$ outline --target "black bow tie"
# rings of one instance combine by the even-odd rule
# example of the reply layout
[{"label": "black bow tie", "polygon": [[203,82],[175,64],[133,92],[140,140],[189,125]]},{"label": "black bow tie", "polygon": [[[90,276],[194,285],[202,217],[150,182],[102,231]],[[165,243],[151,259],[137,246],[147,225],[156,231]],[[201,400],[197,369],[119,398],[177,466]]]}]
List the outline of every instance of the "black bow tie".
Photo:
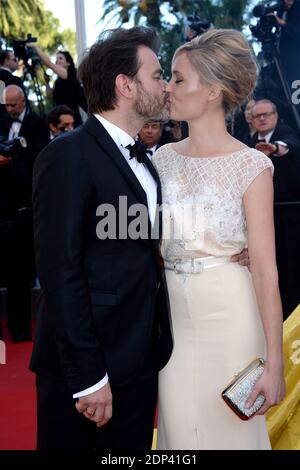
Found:
[{"label": "black bow tie", "polygon": [[12,122],[16,122],[21,123],[22,122],[19,118],[15,117],[17,118],[12,118]]},{"label": "black bow tie", "polygon": [[140,163],[144,163],[146,158],[148,158],[147,155],[147,147],[143,142],[139,141],[134,141],[136,142],[132,145],[127,145],[125,148],[129,150],[130,154],[130,159],[135,158]]},{"label": "black bow tie", "polygon": [[260,143],[266,143],[266,139],[264,138],[259,138],[258,141]]}]

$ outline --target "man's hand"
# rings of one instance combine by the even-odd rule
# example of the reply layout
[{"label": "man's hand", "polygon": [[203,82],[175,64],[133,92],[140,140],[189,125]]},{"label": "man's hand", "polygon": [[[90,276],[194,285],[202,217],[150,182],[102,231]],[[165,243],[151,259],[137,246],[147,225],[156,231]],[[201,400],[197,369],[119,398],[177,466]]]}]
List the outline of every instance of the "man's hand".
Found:
[{"label": "man's hand", "polygon": [[288,153],[289,149],[288,146],[279,144],[275,145],[271,143],[265,143],[261,142],[261,143],[256,144],[255,148],[260,151],[264,153],[267,157],[275,153],[277,157],[278,156],[282,156]]},{"label": "man's hand", "polygon": [[277,146],[275,145],[274,144],[261,142],[262,143],[257,143],[255,147],[257,150],[262,152],[267,156],[271,155],[271,154],[277,150]]},{"label": "man's hand", "polygon": [[248,253],[248,249],[245,248],[240,254],[232,256],[231,258],[231,262],[237,262],[242,266],[246,266],[250,271],[250,261]]},{"label": "man's hand", "polygon": [[286,26],[287,22],[286,24],[286,21],[279,17],[275,15],[275,19],[277,23],[279,26],[284,26],[282,27]]},{"label": "man's hand", "polygon": [[12,158],[10,157],[5,157],[2,155],[0,155],[0,166],[4,166],[8,164],[12,161]]},{"label": "man's hand", "polygon": [[75,405],[78,412],[83,414],[86,418],[96,423],[98,428],[104,425],[112,418],[112,396],[110,386],[108,382],[107,384],[97,391],[91,394],[79,398]]}]

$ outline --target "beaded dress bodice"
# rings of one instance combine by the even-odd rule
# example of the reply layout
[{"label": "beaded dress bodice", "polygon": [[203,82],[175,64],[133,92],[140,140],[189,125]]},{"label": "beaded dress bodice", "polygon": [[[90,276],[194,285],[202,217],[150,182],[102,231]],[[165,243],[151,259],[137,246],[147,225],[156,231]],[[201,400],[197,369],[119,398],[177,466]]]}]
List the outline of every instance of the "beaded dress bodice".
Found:
[{"label": "beaded dress bodice", "polygon": [[243,195],[253,180],[265,169],[273,167],[271,160],[262,153],[254,149],[246,148],[223,156],[213,157],[201,157],[197,158],[184,156],[175,151],[172,144],[168,144],[157,150],[152,160],[159,174],[162,186],[163,212],[163,225],[162,256],[166,259],[172,261],[176,259],[190,259],[211,256],[229,256],[239,253],[247,244],[247,236],[245,215],[243,203]]}]

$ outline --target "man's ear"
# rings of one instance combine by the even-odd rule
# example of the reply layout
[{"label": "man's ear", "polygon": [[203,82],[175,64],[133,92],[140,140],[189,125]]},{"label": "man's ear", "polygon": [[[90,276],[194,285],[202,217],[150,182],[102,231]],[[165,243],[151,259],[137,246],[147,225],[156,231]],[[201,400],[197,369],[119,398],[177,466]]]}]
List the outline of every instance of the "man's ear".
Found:
[{"label": "man's ear", "polygon": [[49,127],[52,133],[55,134],[58,130],[58,129],[53,123],[49,123]]},{"label": "man's ear", "polygon": [[128,99],[132,97],[134,93],[134,90],[133,81],[131,78],[124,74],[118,74],[115,80],[116,92],[117,96],[122,96]]}]

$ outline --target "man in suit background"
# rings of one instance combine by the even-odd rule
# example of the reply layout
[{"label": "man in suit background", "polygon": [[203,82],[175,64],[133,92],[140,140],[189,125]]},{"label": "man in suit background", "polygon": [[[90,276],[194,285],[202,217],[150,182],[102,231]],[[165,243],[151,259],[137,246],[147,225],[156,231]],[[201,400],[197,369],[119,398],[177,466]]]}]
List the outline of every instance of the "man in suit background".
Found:
[{"label": "man in suit background", "polygon": [[30,291],[31,282],[34,275],[33,240],[32,230],[31,203],[32,173],[34,162],[38,154],[49,141],[49,135],[44,120],[32,112],[26,105],[26,100],[22,89],[16,85],[8,85],[4,91],[4,97],[7,114],[0,120],[0,135],[4,141],[11,141],[16,138],[23,138],[23,146],[19,145],[14,148],[7,154],[0,154],[0,256],[1,260],[0,279],[0,284],[7,288],[7,312],[8,327],[15,342],[31,340],[31,320]]},{"label": "man in suit background", "polygon": [[6,113],[6,109],[4,104],[3,95],[4,88],[8,86],[13,84],[18,86],[24,90],[22,80],[18,77],[12,74],[18,70],[18,60],[15,55],[13,51],[7,49],[7,50],[0,51],[0,85],[2,81],[2,87],[0,87],[0,118]]},{"label": "man in suit background", "polygon": [[[92,47],[79,68],[91,115],[82,126],[54,140],[40,155],[36,163],[34,173],[33,206],[37,270],[45,298],[46,310],[38,319],[31,368],[37,375],[37,410],[38,421],[37,448],[41,450],[66,449],[133,449],[145,451],[151,448],[157,393],[158,370],[168,362],[172,348],[167,295],[159,261],[159,229],[156,236],[150,236],[157,230],[156,204],[161,204],[161,188],[158,176],[148,156],[135,153],[134,138],[145,122],[152,118],[158,120],[167,119],[165,85],[157,55],[159,40],[153,29],[136,27],[128,30],[120,29],[100,38]],[[132,214],[138,206],[144,214],[144,236],[131,232],[136,219]],[[112,228],[104,217],[113,210]]]},{"label": "man in suit background", "polygon": [[277,262],[284,317],[288,316],[300,302],[300,278],[299,274],[300,254],[299,242],[300,238],[300,142],[296,133],[292,128],[278,122],[278,114],[275,104],[268,100],[259,100],[254,106],[252,112],[252,125],[257,131],[250,142],[250,146],[254,147],[269,156],[274,166],[274,193],[275,209],[274,213],[276,242]]},{"label": "man in suit background", "polygon": [[51,140],[55,138],[65,132],[68,132],[74,129],[74,113],[72,109],[65,105],[58,105],[51,109],[47,115],[47,124],[50,131],[50,136]]},{"label": "man in suit background", "polygon": [[150,159],[153,156],[155,152],[162,144],[160,143],[161,141],[163,130],[163,123],[159,121],[150,120],[144,124],[142,128],[139,132],[139,137],[143,143],[147,146],[147,154]]}]

